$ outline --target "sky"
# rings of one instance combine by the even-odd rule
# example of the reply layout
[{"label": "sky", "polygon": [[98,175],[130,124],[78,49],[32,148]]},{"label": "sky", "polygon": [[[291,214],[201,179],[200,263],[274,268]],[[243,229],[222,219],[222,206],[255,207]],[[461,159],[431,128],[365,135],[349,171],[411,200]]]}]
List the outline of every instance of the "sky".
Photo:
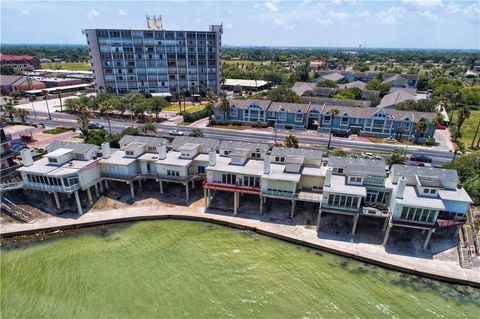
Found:
[{"label": "sky", "polygon": [[1,0],[1,43],[68,44],[86,44],[82,29],[91,28],[146,28],[145,15],[161,14],[165,30],[207,30],[209,24],[224,24],[223,44],[235,46],[297,46],[320,47],[357,47],[361,45],[368,48],[429,48],[480,49],[480,1],[414,0],[386,0],[382,1],[354,0],[254,1],[67,1],[25,1]]}]

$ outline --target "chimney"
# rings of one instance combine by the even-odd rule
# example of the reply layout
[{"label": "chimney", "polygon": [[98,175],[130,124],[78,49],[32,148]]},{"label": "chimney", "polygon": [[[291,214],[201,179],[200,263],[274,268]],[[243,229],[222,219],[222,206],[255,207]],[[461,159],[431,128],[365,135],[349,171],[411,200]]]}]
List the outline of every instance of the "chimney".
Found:
[{"label": "chimney", "polygon": [[333,169],[332,167],[327,167],[326,174],[324,182],[324,186],[326,187],[330,187],[331,185],[331,181],[332,177]]},{"label": "chimney", "polygon": [[103,158],[106,159],[111,157],[111,151],[109,143],[105,142],[101,144]]},{"label": "chimney", "polygon": [[23,166],[28,167],[26,166],[30,166],[34,163],[33,160],[32,154],[30,150],[28,149],[24,149],[20,151],[21,158],[22,160]]},{"label": "chimney", "polygon": [[405,188],[407,184],[407,180],[405,177],[401,177],[398,182],[396,190],[395,197],[399,199],[402,199],[404,195]]},{"label": "chimney", "polygon": [[271,168],[271,159],[269,155],[265,156],[264,160],[264,164],[263,173],[267,175],[270,174]]},{"label": "chimney", "polygon": [[157,147],[159,158],[160,159],[162,160],[166,158],[166,153],[167,153],[166,149],[166,145],[165,144],[161,144],[158,146]]},{"label": "chimney", "polygon": [[215,166],[216,164],[216,155],[217,155],[215,151],[216,150],[211,149],[209,152],[209,166]]}]

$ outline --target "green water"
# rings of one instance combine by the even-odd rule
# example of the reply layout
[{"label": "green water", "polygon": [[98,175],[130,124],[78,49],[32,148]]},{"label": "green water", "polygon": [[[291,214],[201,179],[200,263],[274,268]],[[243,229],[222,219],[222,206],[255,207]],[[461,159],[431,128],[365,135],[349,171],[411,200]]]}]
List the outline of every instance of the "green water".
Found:
[{"label": "green water", "polygon": [[1,318],[356,318],[478,318],[480,307],[480,289],[451,285],[390,271],[330,254],[301,247],[248,232],[202,223],[179,221],[150,221],[112,226],[107,229],[90,230],[40,242],[3,245],[1,255]]}]

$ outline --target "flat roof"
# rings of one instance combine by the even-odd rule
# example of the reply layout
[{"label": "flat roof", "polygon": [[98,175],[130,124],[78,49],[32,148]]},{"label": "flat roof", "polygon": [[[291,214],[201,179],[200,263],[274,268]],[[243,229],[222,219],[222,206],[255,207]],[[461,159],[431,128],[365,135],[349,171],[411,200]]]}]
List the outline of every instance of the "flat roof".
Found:
[{"label": "flat roof", "polygon": [[198,143],[193,143],[187,142],[178,148],[178,150],[183,151],[191,151],[196,149],[200,147],[202,145]]},{"label": "flat roof", "polygon": [[58,166],[49,164],[48,158],[44,157],[39,160],[35,161],[32,165],[28,166],[23,166],[17,169],[17,171],[24,172],[34,173],[39,174],[46,174],[58,168]]},{"label": "flat roof", "polygon": [[298,183],[300,181],[301,175],[300,173],[293,173],[285,172],[285,165],[279,164],[271,164],[270,170],[270,174],[262,174],[262,178],[264,178],[268,180],[274,180],[292,182]]},{"label": "flat roof", "polygon": [[44,91],[50,92],[59,90],[60,91],[71,89],[80,88],[85,88],[90,87],[94,84],[78,84],[76,85],[71,85],[58,87],[42,89],[31,90],[25,91],[25,93],[30,94],[36,94],[41,93]]},{"label": "flat roof", "polygon": [[45,157],[58,157],[66,154],[73,153],[74,151],[73,149],[59,148],[49,153],[45,154]]},{"label": "flat roof", "polygon": [[410,186],[406,186],[404,193],[403,198],[395,198],[397,203],[403,205],[430,209],[445,210],[445,207],[441,199],[433,197],[423,197],[419,196],[416,190],[416,187]]},{"label": "flat roof", "polygon": [[464,188],[459,188],[461,189],[449,190],[439,190],[438,193],[440,197],[442,200],[451,201],[465,202],[469,203],[473,203],[473,202],[469,195],[465,190]]},{"label": "flat roof", "polygon": [[346,176],[332,175],[331,186],[324,186],[324,192],[336,193],[348,195],[362,196],[365,197],[366,195],[366,188],[361,185],[356,185],[346,184]]},{"label": "flat roof", "polygon": [[308,167],[303,167],[302,174],[302,175],[309,176],[318,176],[316,177],[326,176],[326,172],[327,168],[325,166],[315,167],[310,167],[306,166]]},{"label": "flat roof", "polygon": [[136,158],[134,158],[126,157],[126,155],[125,151],[121,150],[112,153],[110,157],[106,159],[101,159],[100,162],[101,164],[112,165],[127,166],[136,161]]},{"label": "flat roof", "polygon": [[255,175],[260,176],[263,172],[263,160],[256,160],[250,159],[246,161],[243,165],[230,164],[230,158],[216,155],[216,164],[213,166],[208,165],[208,170],[213,171],[218,171],[246,175]]},{"label": "flat roof", "polygon": [[233,86],[252,87],[256,87],[256,88],[264,86],[268,84],[269,84],[269,82],[264,80],[258,80],[240,79],[225,79],[225,81],[224,85],[229,86]]},{"label": "flat roof", "polygon": [[156,164],[164,165],[177,166],[185,167],[190,165],[192,163],[192,159],[181,158],[180,156],[180,152],[176,151],[171,151],[166,154],[166,158],[164,159],[157,159]]}]

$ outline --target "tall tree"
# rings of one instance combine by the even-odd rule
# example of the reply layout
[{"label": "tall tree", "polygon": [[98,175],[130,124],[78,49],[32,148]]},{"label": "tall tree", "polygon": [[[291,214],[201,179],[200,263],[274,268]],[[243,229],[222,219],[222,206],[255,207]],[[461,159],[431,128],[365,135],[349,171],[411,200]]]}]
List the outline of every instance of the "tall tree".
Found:
[{"label": "tall tree", "polygon": [[26,121],[26,119],[29,115],[30,114],[28,110],[22,108],[19,108],[15,109],[15,114],[21,119],[22,123],[25,123]]},{"label": "tall tree", "polygon": [[330,123],[329,138],[327,146],[327,151],[330,148],[332,133],[334,118],[339,114],[339,110],[335,108],[330,110]]},{"label": "tall tree", "polygon": [[149,99],[148,99],[150,107],[151,113],[152,111],[155,115],[155,121],[158,122],[159,120],[159,114],[164,107],[168,105],[168,102],[162,97],[153,97]]},{"label": "tall tree", "polygon": [[392,165],[397,164],[404,164],[406,160],[405,152],[401,149],[396,149],[392,154],[387,160],[387,162],[389,166],[389,170],[391,169]]},{"label": "tall tree", "polygon": [[221,99],[220,108],[223,112],[224,118],[225,121],[227,118],[227,113],[229,112],[230,108],[230,103],[228,99],[225,96]]},{"label": "tall tree", "polygon": [[90,122],[89,118],[87,114],[81,114],[77,119],[77,121],[79,125],[81,133],[85,141],[86,140],[87,140],[90,134],[89,128]]},{"label": "tall tree", "polygon": [[204,135],[203,131],[199,128],[193,128],[189,136],[196,137],[204,137]]},{"label": "tall tree", "polygon": [[16,100],[15,102],[12,98],[4,98],[6,102],[6,103],[4,106],[4,110],[8,115],[9,118],[12,123],[14,119]]},{"label": "tall tree", "polygon": [[460,131],[464,121],[470,117],[471,113],[469,106],[464,104],[460,104],[462,105],[459,105],[457,115],[457,123],[456,130],[454,138],[456,140],[460,135]]},{"label": "tall tree", "polygon": [[209,123],[211,123],[212,115],[214,111],[215,106],[217,99],[216,95],[215,94],[212,90],[208,90],[207,94],[206,95],[207,105],[206,103],[207,112],[208,110]]},{"label": "tall tree", "polygon": [[285,138],[285,142],[284,142],[286,147],[291,148],[298,148],[298,140],[295,136],[290,134]]},{"label": "tall tree", "polygon": [[[474,136],[472,140],[471,146],[472,150],[474,148],[474,144],[480,129],[480,120],[479,120]],[[477,143],[477,148],[480,143],[480,135]]]},{"label": "tall tree", "polygon": [[49,107],[48,103],[48,99],[49,93],[47,90],[43,90],[42,93],[44,97],[46,104],[48,115],[48,116],[50,120],[52,119],[51,116]]},{"label": "tall tree", "polygon": [[428,120],[422,117],[416,122],[415,131],[415,136],[418,141],[418,138],[423,136],[425,131],[429,125]]}]

